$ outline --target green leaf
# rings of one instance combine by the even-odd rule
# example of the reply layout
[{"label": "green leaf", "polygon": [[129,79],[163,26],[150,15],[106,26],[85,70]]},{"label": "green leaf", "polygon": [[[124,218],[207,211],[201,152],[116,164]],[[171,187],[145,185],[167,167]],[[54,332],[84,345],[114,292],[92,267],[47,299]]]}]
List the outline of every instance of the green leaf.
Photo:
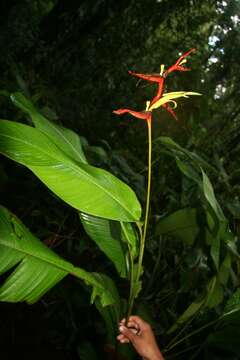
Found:
[{"label": "green leaf", "polygon": [[222,232],[224,231],[225,227],[222,223],[218,222],[216,217],[215,216],[212,218],[207,210],[207,219],[209,227],[210,228],[206,228],[206,240],[208,245],[210,245],[210,254],[217,271],[219,270],[220,252],[221,248]]},{"label": "green leaf", "polygon": [[98,299],[96,299],[95,304],[96,307],[104,321],[106,330],[107,332],[107,339],[106,339],[108,344],[115,345],[116,341],[116,331],[117,321],[114,321],[115,317],[116,316],[112,316],[113,314],[113,312],[110,306],[104,307],[103,307]]},{"label": "green leaf", "polygon": [[100,298],[95,298],[95,293],[92,294],[92,303],[94,302],[99,312],[103,318],[107,329],[107,341],[113,345],[116,343],[116,337],[118,333],[118,326],[119,322],[122,317],[121,308],[121,300],[117,289],[115,284],[112,279],[103,274],[100,279],[97,273],[96,280],[99,280],[102,285],[107,288],[111,295],[114,300],[114,303],[108,306],[103,306],[99,299]]},{"label": "green leaf", "polygon": [[203,185],[203,192],[207,201],[208,201],[214,211],[216,215],[220,221],[226,221],[226,219],[218,202],[215,196],[213,188],[211,183],[209,179],[203,170],[202,169]]},{"label": "green leaf", "polygon": [[177,330],[179,326],[183,325],[186,322],[190,320],[195,315],[205,306],[209,303],[211,299],[214,295],[214,290],[216,282],[216,278],[214,275],[214,277],[210,279],[206,287],[206,291],[204,291],[198,295],[196,299],[192,302],[178,319],[175,324],[173,324],[169,330],[168,329],[167,334],[170,334]]},{"label": "green leaf", "polygon": [[219,282],[219,281],[216,280],[214,287],[206,303],[206,307],[207,305],[210,309],[215,307],[220,304],[221,304],[224,298],[224,292],[223,288]]},{"label": "green leaf", "polygon": [[109,305],[115,302],[115,296],[105,284],[107,282],[104,275],[93,273],[89,273],[81,268],[75,267],[70,263],[66,261],[49,249],[40,241],[30,233],[28,229],[12,214],[4,207],[0,206],[0,275],[14,267],[13,271],[7,278],[0,287],[0,301],[15,302],[25,301],[31,304],[35,302],[57,283],[67,275],[70,274],[79,278],[84,281],[87,285],[93,286],[94,298],[99,296],[103,306]]},{"label": "green leaf", "polygon": [[176,163],[179,169],[184,175],[192,180],[199,185],[200,183],[200,177],[197,171],[190,165],[186,162],[181,160],[178,158],[176,158]]},{"label": "green leaf", "polygon": [[169,235],[175,237],[179,239],[188,245],[191,246],[194,242],[199,231],[199,227],[196,220],[196,209],[190,208],[186,208],[177,211],[164,218],[160,220],[157,226],[156,233],[164,235]]},{"label": "green leaf", "polygon": [[190,304],[181,316],[180,316],[175,324],[171,326],[171,327],[167,332],[167,334],[170,334],[177,330],[177,328],[193,317],[203,306],[205,302],[205,298],[202,294],[198,296],[195,301]]},{"label": "green leaf", "polygon": [[119,222],[92,216],[84,213],[80,213],[79,215],[84,228],[86,232],[89,236],[99,247],[112,262],[115,266],[121,277],[127,277],[128,273],[128,252],[129,250],[133,259],[134,259],[137,253],[137,234],[133,227],[131,223]]},{"label": "green leaf", "polygon": [[160,141],[161,144],[165,146],[169,151],[170,149],[170,154],[179,159],[186,160],[186,159],[191,161],[192,168],[195,167],[195,170],[200,170],[200,166],[203,168],[213,172],[217,174],[217,172],[215,168],[200,156],[194,152],[190,151],[176,143],[175,141],[168,137],[163,136],[159,136],[155,141]]},{"label": "green leaf", "polygon": [[110,221],[110,220],[92,216],[84,213],[80,213],[80,218],[84,228],[86,232],[90,237],[114,264],[121,277],[127,277],[126,258],[126,250],[122,241],[122,235],[120,223],[115,221]]},{"label": "green leaf", "polygon": [[[118,291],[115,284],[112,279],[108,276],[107,275],[94,272],[95,273],[91,273],[91,277],[95,278],[96,283],[100,286],[105,289],[108,289],[108,294],[110,294],[112,300],[114,300],[108,305],[112,305],[114,306],[116,310],[116,314],[118,314],[118,318],[121,310],[120,307],[120,299]],[[93,291],[91,297],[91,302],[92,304],[96,300],[99,295],[98,293],[98,289],[94,286]],[[106,305],[102,303],[103,307],[104,306]]]},{"label": "green leaf", "polygon": [[5,120],[0,120],[0,152],[6,156],[28,167],[44,183],[58,196],[73,207],[83,212],[96,216],[104,217],[110,219],[130,222],[139,220],[141,213],[141,206],[135,194],[130,187],[111,174],[104,170],[82,163],[77,163],[66,155],[42,132],[29,126]]},{"label": "green leaf", "polygon": [[131,223],[124,222],[120,222],[121,226],[121,237],[122,241],[126,242],[128,245],[129,250],[131,254],[132,259],[135,259],[138,254],[138,249],[139,251],[138,244],[138,236],[136,231]]},{"label": "green leaf", "polygon": [[214,263],[217,270],[219,269],[220,251],[221,240],[218,234],[215,235],[217,236],[211,236],[212,239],[211,244],[210,254],[212,258]]},{"label": "green leaf", "polygon": [[69,156],[76,161],[80,162],[87,163],[86,158],[83,152],[80,137],[76,133],[69,129],[65,128],[50,121],[40,113],[35,107],[32,102],[21,93],[17,92],[18,93],[11,94],[11,99],[14,104],[30,116],[35,127],[43,132],[64,152]]},{"label": "green leaf", "polygon": [[221,242],[226,236],[227,230],[228,232],[227,225],[227,221],[219,204],[215,196],[213,188],[211,183],[209,179],[202,169],[202,178],[203,176],[202,185],[203,193],[206,200],[209,206],[207,213],[207,219],[212,239],[211,244],[211,248],[210,253],[215,265],[217,270],[219,270],[219,263],[221,246]]},{"label": "green leaf", "polygon": [[228,316],[235,313],[236,312],[240,311],[240,288],[238,288],[232,295],[227,302],[227,303],[224,309],[223,314],[224,317]]},{"label": "green leaf", "polygon": [[217,347],[231,352],[239,356],[240,354],[239,344],[240,332],[239,328],[240,316],[240,288],[238,288],[232,295],[229,299],[223,311],[223,315],[219,319],[217,330],[209,335],[207,339],[207,343],[211,346]]},{"label": "green leaf", "polygon": [[229,253],[228,252],[220,267],[219,272],[219,279],[220,283],[224,285],[225,286],[227,285],[230,274],[231,266],[231,257]]}]

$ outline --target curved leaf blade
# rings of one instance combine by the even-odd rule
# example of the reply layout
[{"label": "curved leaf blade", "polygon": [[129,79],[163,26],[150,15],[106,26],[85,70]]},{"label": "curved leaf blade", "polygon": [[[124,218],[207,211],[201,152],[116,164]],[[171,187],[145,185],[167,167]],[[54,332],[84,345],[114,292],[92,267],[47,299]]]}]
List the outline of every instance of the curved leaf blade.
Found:
[{"label": "curved leaf blade", "polygon": [[211,183],[208,177],[204,171],[202,169],[202,180],[203,192],[206,199],[209,203],[214,211],[216,215],[220,222],[221,221],[226,222],[226,219],[220,206],[215,196],[215,194]]},{"label": "curved leaf blade", "polygon": [[139,220],[141,213],[141,206],[133,190],[127,185],[111,174],[104,170],[82,163],[77,163],[67,156],[51,142],[49,138],[39,130],[26,125],[5,120],[0,120],[0,152],[12,159],[26,166],[36,174],[40,179],[44,183],[58,196],[73,207],[83,212],[96,216],[104,217],[109,219],[130,222]]},{"label": "curved leaf blade", "polygon": [[184,208],[177,211],[161,219],[158,224],[156,231],[159,234],[164,234],[169,235],[175,237],[179,239],[191,247],[193,245],[199,231],[199,227],[197,223],[197,212],[195,208]]},{"label": "curved leaf blade", "polygon": [[128,271],[126,260],[127,258],[128,251],[130,251],[133,258],[135,258],[137,251],[137,235],[131,223],[125,223],[121,222],[113,221],[107,219],[96,217],[83,213],[79,213],[80,219],[86,232],[89,236],[98,246],[113,263],[121,277],[127,277]]},{"label": "curved leaf blade", "polygon": [[80,213],[79,216],[85,231],[89,236],[113,263],[121,277],[126,277],[127,273],[126,262],[126,248],[125,250],[123,244],[121,241],[121,233],[118,233],[121,231],[119,222],[112,221],[102,218],[92,216],[84,213]]},{"label": "curved leaf blade", "polygon": [[44,244],[31,234],[27,228],[12,214],[4,207],[0,206],[0,275],[15,266],[15,270],[9,276],[0,287],[0,301],[15,302],[25,301],[31,304],[35,302],[57,283],[67,275],[71,274],[81,279],[88,285],[93,286],[94,296],[99,296],[103,306],[113,304],[115,301],[110,291],[104,287],[104,279],[102,274],[90,273],[80,268],[74,267],[70,262],[66,261],[49,249]]},{"label": "curved leaf blade", "polygon": [[10,98],[15,105],[29,115],[33,122],[34,126],[46,134],[54,143],[58,147],[65,153],[69,156],[76,161],[80,162],[87,163],[87,161],[82,148],[80,137],[73,131],[69,129],[63,127],[50,121],[37,110],[32,102],[21,93],[17,92],[12,94],[11,94]]},{"label": "curved leaf blade", "polygon": [[200,293],[196,298],[187,308],[183,313],[177,320],[170,328],[167,332],[167,334],[171,334],[172,333],[178,329],[178,327],[182,325],[188,321],[196,314],[201,310],[207,306],[215,296],[214,291],[216,284],[217,279],[214,275],[208,282],[206,286],[206,290]]}]

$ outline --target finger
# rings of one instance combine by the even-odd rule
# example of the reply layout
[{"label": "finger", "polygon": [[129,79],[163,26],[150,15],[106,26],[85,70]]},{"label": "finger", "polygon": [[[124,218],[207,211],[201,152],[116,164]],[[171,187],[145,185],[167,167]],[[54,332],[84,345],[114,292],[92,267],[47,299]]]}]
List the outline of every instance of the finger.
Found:
[{"label": "finger", "polygon": [[124,317],[119,323],[119,325],[125,325],[126,321],[126,319]]},{"label": "finger", "polygon": [[[128,321],[127,327],[133,332],[136,334],[137,333],[139,333],[140,329],[138,324],[136,322],[132,321]],[[121,320],[119,324],[120,327],[121,325],[126,326],[126,320],[125,318]]]},{"label": "finger", "polygon": [[139,328],[139,326],[136,322],[132,321],[129,321],[127,325],[128,328]]},{"label": "finger", "polygon": [[134,342],[137,335],[136,335],[129,329],[124,326],[121,325],[119,329],[121,333],[122,334],[129,340],[132,342]]},{"label": "finger", "polygon": [[130,341],[126,338],[119,341],[122,343],[129,343]]},{"label": "finger", "polygon": [[130,328],[132,327],[128,328],[133,334],[138,335],[140,333],[140,329],[134,328]]},{"label": "finger", "polygon": [[143,320],[143,319],[138,316],[131,316],[129,319],[129,320],[134,322],[138,325],[141,330],[145,328],[147,326],[149,326],[149,324]]},{"label": "finger", "polygon": [[134,322],[130,321],[129,323],[128,321],[128,326],[126,327],[134,333],[134,334],[138,334],[140,331],[140,327]]},{"label": "finger", "polygon": [[129,343],[129,340],[122,334],[121,334],[117,336],[117,340],[122,343]]},{"label": "finger", "polygon": [[122,334],[121,334],[117,336],[117,339],[120,341],[124,339],[128,339]]}]

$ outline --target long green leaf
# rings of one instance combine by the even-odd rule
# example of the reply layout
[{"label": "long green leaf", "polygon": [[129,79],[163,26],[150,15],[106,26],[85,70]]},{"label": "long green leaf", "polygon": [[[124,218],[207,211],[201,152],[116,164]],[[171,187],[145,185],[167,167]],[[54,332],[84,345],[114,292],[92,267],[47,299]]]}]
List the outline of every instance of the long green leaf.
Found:
[{"label": "long green leaf", "polygon": [[86,232],[89,236],[98,246],[114,264],[121,277],[127,277],[126,258],[126,249],[119,236],[119,230],[120,226],[119,222],[110,221],[110,220],[92,216],[84,213],[80,213],[80,218],[84,228]]},{"label": "long green leaf", "polygon": [[130,222],[139,220],[141,213],[141,207],[134,192],[127,185],[111,174],[104,170],[82,163],[77,163],[60,150],[45,134],[38,130],[26,125],[5,120],[0,120],[0,152],[12,159],[26,166],[36,174],[56,195],[75,208],[86,213],[96,216],[104,217],[110,219]]},{"label": "long green leaf", "polygon": [[228,230],[228,225],[227,220],[224,215],[222,210],[215,196],[213,187],[208,177],[202,169],[202,185],[203,193],[209,207],[209,209],[207,212],[207,219],[212,238],[211,244],[211,248],[210,253],[215,265],[217,270],[219,270],[219,265],[221,245],[221,241],[225,240],[225,235]]},{"label": "long green leaf", "polygon": [[181,146],[173,140],[171,138],[163,136],[159,136],[155,141],[155,142],[159,141],[165,148],[169,150],[169,153],[177,159],[181,158],[183,160],[187,160],[185,159],[191,160],[192,166],[193,164],[196,169],[200,169],[200,166],[205,169],[207,169],[212,172],[216,174],[217,174],[217,170],[208,162],[200,156],[194,152],[190,151],[185,148]]},{"label": "long green leaf", "polygon": [[211,183],[208,177],[204,171],[202,169],[202,180],[204,196],[211,206],[219,220],[225,222],[226,220],[226,219],[220,206],[215,196],[213,188]]},{"label": "long green leaf", "polygon": [[21,93],[17,92],[18,93],[12,93],[10,97],[13,103],[22,110],[30,116],[35,127],[43,132],[64,152],[69,156],[76,161],[80,162],[87,163],[86,158],[83,151],[81,143],[80,138],[76,133],[69,129],[65,128],[50,121],[40,113],[35,107],[32,102]]},{"label": "long green leaf", "polygon": [[[113,263],[115,266],[121,277],[126,277],[128,272],[127,265],[127,253],[130,248],[132,257],[134,258],[136,254],[137,235],[133,228],[131,223],[122,223],[116,221],[112,221],[107,219],[96,217],[84,213],[80,213],[80,218],[84,228],[86,232],[89,236],[98,246]],[[126,247],[128,243],[129,247]]]},{"label": "long green leaf", "polygon": [[190,304],[184,312],[178,319],[170,328],[167,332],[167,334],[171,334],[172,332],[176,331],[178,327],[182,325],[189,320],[200,311],[203,307],[208,306],[208,303],[210,303],[212,298],[215,297],[214,288],[215,290],[216,284],[216,278],[214,275],[214,277],[210,279],[206,287],[206,291],[204,291],[198,295],[196,299]]},{"label": "long green leaf", "polygon": [[93,297],[99,296],[103,306],[113,304],[115,301],[114,297],[107,287],[103,286],[106,282],[106,276],[95,273],[90,273],[80,268],[74,266],[57,255],[31,234],[27,228],[12,214],[4,207],[0,206],[0,273],[1,275],[15,266],[14,270],[3,283],[0,287],[0,301],[15,302],[25,301],[31,304],[35,302],[57,283],[67,275],[71,274],[81,279],[88,285],[93,286]]},{"label": "long green leaf", "polygon": [[160,220],[157,226],[156,232],[159,234],[163,234],[172,236],[179,239],[188,245],[192,246],[194,242],[199,231],[199,227],[196,220],[196,209],[190,208],[184,208],[186,209],[181,209],[175,212]]},{"label": "long green leaf", "polygon": [[[240,318],[240,288],[237,288],[236,290],[231,296],[228,300],[223,311],[223,316],[222,316],[224,320],[229,321],[230,319],[230,321],[234,320],[234,316],[235,318],[239,324]],[[235,316],[234,315],[238,314],[238,317]]]},{"label": "long green leaf", "polygon": [[94,299],[94,292],[92,298],[92,302],[94,301],[95,305],[103,318],[105,322],[107,328],[108,334],[108,340],[113,346],[116,341],[116,337],[118,329],[117,325],[122,317],[121,306],[121,302],[120,298],[119,293],[115,284],[110,278],[103,275],[100,279],[98,276],[96,278],[108,289],[112,296],[114,300],[114,304],[111,305],[107,307],[103,307],[99,300],[99,298]]}]

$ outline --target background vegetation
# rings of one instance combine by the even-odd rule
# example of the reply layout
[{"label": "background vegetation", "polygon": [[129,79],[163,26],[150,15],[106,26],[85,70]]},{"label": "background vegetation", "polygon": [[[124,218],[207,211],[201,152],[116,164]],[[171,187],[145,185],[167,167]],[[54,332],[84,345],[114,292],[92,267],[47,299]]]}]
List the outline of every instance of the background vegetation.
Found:
[{"label": "background vegetation", "polygon": [[[221,1],[169,0],[98,0],[20,1],[0,2],[0,42],[2,53],[0,60],[0,88],[4,94],[19,90],[31,98],[49,118],[77,132],[83,137],[92,162],[113,172],[134,188],[140,199],[144,202],[146,166],[146,135],[141,122],[127,118],[115,118],[111,110],[121,107],[139,108],[144,101],[152,96],[153,88],[128,76],[127,71],[157,72],[161,63],[171,65],[181,53],[195,46],[198,52],[191,57],[192,72],[177,74],[168,81],[169,92],[179,89],[199,91],[203,96],[181,104],[177,110],[179,121],[175,122],[165,111],[155,113],[154,126],[154,171],[151,213],[151,229],[144,263],[145,267],[144,284],[139,302],[141,314],[152,321],[167,359],[239,359],[240,349],[238,344],[240,315],[239,270],[240,201],[239,182],[240,139],[239,70],[240,4],[238,0]],[[81,282],[66,278],[35,305],[1,303],[0,339],[3,354],[18,349],[21,354],[27,350],[25,358],[58,355],[58,359],[94,359],[94,350],[98,359],[111,356],[111,347],[106,347],[106,329],[96,309],[88,304],[89,294]],[[1,203],[17,215],[45,244],[74,263],[91,271],[107,271],[116,276],[110,263],[90,239],[86,236],[75,212],[52,194],[29,171],[1,156],[0,175]],[[202,185],[200,166],[204,169],[212,183],[220,211],[212,214]],[[14,108],[6,96],[0,98],[1,118],[28,122],[23,113]],[[215,221],[214,239],[219,239],[219,269],[212,249],[213,234],[208,232],[210,215]],[[172,328],[176,320],[193,304],[181,327]],[[212,295],[201,309],[202,294],[207,291]],[[161,136],[170,137],[182,147],[169,143]],[[182,223],[188,223],[187,229],[181,229]]]}]

